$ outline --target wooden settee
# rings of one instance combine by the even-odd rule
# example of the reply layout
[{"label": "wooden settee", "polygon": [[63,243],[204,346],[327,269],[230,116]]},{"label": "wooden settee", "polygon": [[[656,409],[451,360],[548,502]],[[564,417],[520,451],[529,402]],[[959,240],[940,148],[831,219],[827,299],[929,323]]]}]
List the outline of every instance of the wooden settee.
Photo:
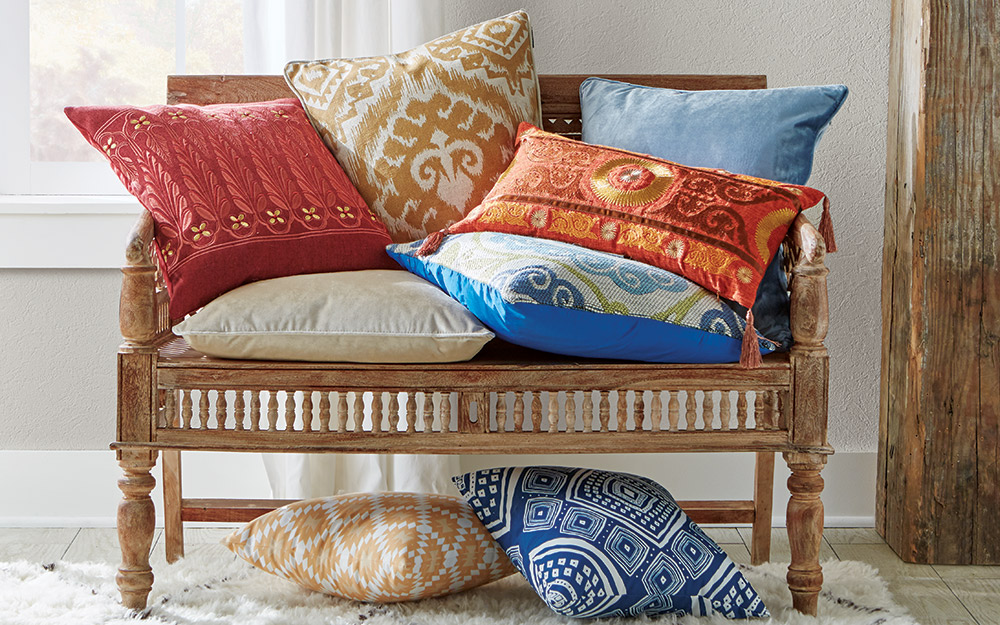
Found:
[{"label": "wooden settee", "polygon": [[[420,365],[240,361],[211,358],[195,352],[171,332],[167,296],[152,252],[153,222],[145,212],[129,235],[119,318],[124,341],[118,353],[118,405],[116,451],[123,473],[117,526],[123,556],[117,580],[125,606],[144,608],[154,578],[148,561],[154,528],[153,469],[162,451],[166,555],[171,562],[183,554],[183,521],[246,521],[286,501],[181,498],[180,451],[490,454],[507,453],[756,452],[753,500],[680,502],[696,521],[710,523],[753,523],[752,561],[765,561],[769,550],[774,453],[782,452],[790,468],[787,526],[792,554],[787,579],[796,609],[814,615],[823,578],[818,560],[823,522],[821,470],[832,450],[827,443],[828,357],[823,343],[828,322],[824,241],[810,222],[800,214],[786,237],[794,346],[789,353],[766,355],[760,368],[748,370],[735,365],[669,365],[567,358],[493,342],[470,362]],[[260,102],[291,95],[278,76],[173,76],[168,81],[168,103]],[[545,129],[571,136],[580,134],[579,85],[583,75],[540,76]],[[764,76],[623,75],[608,78],[679,89],[733,89],[766,87]],[[374,419],[355,420],[348,415],[361,409],[367,391]]]}]

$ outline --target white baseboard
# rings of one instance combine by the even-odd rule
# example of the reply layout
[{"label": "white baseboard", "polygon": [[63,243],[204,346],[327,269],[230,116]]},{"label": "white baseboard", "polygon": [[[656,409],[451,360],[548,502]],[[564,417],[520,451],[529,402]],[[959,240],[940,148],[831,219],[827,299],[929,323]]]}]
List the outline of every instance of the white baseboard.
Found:
[{"label": "white baseboard", "polygon": [[[0,451],[0,527],[113,527],[120,494],[116,485],[120,472],[112,451]],[[679,499],[750,499],[753,460],[752,454],[652,454],[525,456],[463,456],[462,470],[514,464],[542,463],[612,469],[643,474],[664,484]],[[210,452],[189,452],[184,454],[183,479],[185,497],[270,498],[271,494],[260,455]],[[876,453],[844,454],[833,455],[823,473],[826,484],[823,496],[827,527],[874,527]],[[784,528],[787,470],[779,456],[776,466],[773,526]],[[160,508],[161,494],[158,485],[152,495],[161,525]],[[153,472],[159,482],[158,468]]]}]

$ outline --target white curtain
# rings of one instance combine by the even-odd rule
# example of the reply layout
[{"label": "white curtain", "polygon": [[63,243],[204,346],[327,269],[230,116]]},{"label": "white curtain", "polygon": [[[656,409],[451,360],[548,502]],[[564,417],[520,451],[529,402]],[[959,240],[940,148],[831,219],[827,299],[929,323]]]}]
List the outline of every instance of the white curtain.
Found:
[{"label": "white curtain", "polygon": [[[444,34],[443,0],[245,0],[244,5],[244,53],[246,74],[280,74],[287,60],[298,60],[379,55],[404,51]],[[277,498],[309,498],[347,492],[392,490],[420,492],[447,492],[453,489],[449,478],[458,472],[457,456],[335,454],[264,454],[264,460],[273,496]]]},{"label": "white curtain", "polygon": [[287,61],[313,59],[380,55],[404,51],[444,34],[443,0],[245,0],[244,5],[244,47],[245,69],[247,73],[280,73]]}]

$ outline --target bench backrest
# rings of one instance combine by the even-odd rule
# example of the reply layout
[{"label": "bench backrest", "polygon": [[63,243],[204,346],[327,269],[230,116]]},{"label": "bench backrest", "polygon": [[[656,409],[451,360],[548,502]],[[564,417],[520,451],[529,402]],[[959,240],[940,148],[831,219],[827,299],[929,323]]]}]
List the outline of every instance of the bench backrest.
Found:
[{"label": "bench backrest", "polygon": [[[576,138],[580,135],[580,116],[579,85],[586,77],[595,76],[649,86],[688,90],[729,89],[766,89],[766,75],[705,75],[631,74],[614,75],[600,74],[550,74],[539,76],[544,126],[545,130]],[[167,104],[197,104],[232,103],[264,101],[294,96],[281,76],[263,75],[177,75],[168,77]]]}]

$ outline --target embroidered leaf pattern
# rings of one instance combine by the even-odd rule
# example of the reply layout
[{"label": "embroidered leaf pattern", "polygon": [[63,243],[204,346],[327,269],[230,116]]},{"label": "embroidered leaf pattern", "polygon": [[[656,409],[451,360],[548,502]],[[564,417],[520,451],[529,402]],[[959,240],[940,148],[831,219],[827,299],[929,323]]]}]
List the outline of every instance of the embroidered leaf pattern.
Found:
[{"label": "embroidered leaf pattern", "polygon": [[[368,262],[367,266],[392,266],[383,249],[390,242],[384,226],[372,216],[364,202],[318,136],[298,103],[290,99],[275,102],[208,106],[158,106],[112,109],[84,106],[86,119],[71,118],[89,140],[108,160],[119,179],[155,218],[155,244],[171,296],[171,316],[175,319],[207,302],[185,300],[174,291],[185,265],[196,262],[202,268],[208,255],[224,253],[235,243],[267,242],[271,238],[286,241],[321,233],[337,241],[350,230],[352,237],[363,237],[364,254],[351,256],[350,244],[317,242],[316,268],[309,271],[333,270],[334,259],[351,257],[347,264]],[[266,274],[254,269],[229,286],[289,273]]]}]

